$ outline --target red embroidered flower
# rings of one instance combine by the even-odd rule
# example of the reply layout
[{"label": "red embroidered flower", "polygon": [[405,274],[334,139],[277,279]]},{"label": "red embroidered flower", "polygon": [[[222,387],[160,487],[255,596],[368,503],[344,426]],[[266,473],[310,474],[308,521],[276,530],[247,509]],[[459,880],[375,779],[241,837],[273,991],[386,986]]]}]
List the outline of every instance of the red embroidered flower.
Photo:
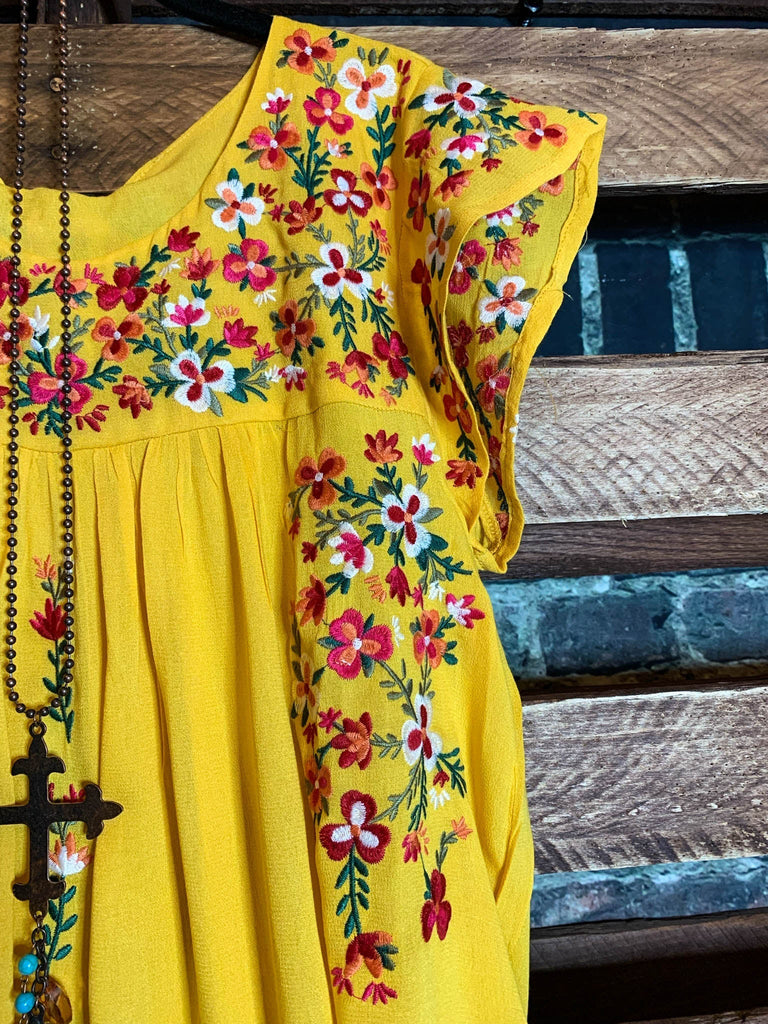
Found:
[{"label": "red embroidered flower", "polygon": [[394,566],[387,574],[385,578],[386,582],[389,583],[389,596],[398,600],[401,606],[404,606],[406,597],[410,595],[410,590],[406,575],[401,568]]},{"label": "red embroidered flower", "polygon": [[301,615],[300,624],[304,625],[311,618],[316,626],[321,623],[325,611],[326,601],[326,593],[324,583],[317,575],[310,574],[310,584],[300,590],[300,598],[296,604],[296,612]]},{"label": "red embroidered flower", "polygon": [[398,434],[394,433],[388,438],[385,431],[382,427],[375,436],[368,433],[365,434],[365,439],[368,446],[364,454],[369,461],[380,464],[394,463],[402,458],[403,452],[396,448],[398,440]]},{"label": "red embroidered flower", "polygon": [[255,345],[255,337],[259,329],[257,325],[250,326],[246,326],[242,317],[239,317],[235,322],[225,321],[223,329],[223,336],[224,340],[229,346],[237,348],[246,348]]},{"label": "red embroidered flower", "polygon": [[269,248],[266,242],[259,239],[244,238],[240,244],[239,251],[226,254],[223,258],[223,275],[226,280],[232,282],[247,282],[256,291],[260,292],[271,286],[277,280],[277,274],[270,264],[275,257],[268,257]]},{"label": "red embroidered flower", "polygon": [[478,392],[478,397],[483,408],[487,412],[493,412],[497,396],[503,399],[509,387],[511,376],[508,368],[500,368],[497,354],[491,353],[477,363],[475,369],[478,380],[484,382]]},{"label": "red embroidered flower", "polygon": [[349,210],[361,216],[365,214],[372,206],[372,200],[370,195],[363,191],[355,188],[357,177],[352,171],[335,168],[329,172],[336,188],[328,188],[323,191],[323,198],[327,206],[339,213],[344,214]]},{"label": "red embroidered flower", "polygon": [[137,284],[141,274],[141,268],[136,265],[123,265],[116,268],[113,275],[113,284],[106,283],[99,285],[96,291],[96,295],[99,306],[104,309],[111,310],[122,302],[129,311],[134,312],[143,304],[148,294],[148,289]]},{"label": "red embroidered flower", "polygon": [[425,218],[425,213],[430,192],[431,180],[428,172],[424,172],[420,183],[418,178],[414,177],[411,182],[408,198],[408,212],[412,212],[413,226],[417,232],[422,232]]},{"label": "red embroidered flower", "polygon": [[459,624],[467,628],[472,629],[474,625],[474,620],[479,620],[485,618],[485,613],[479,608],[471,607],[475,600],[475,595],[465,595],[460,598],[456,597],[453,593],[448,593],[445,599],[447,611]]},{"label": "red embroidered flower", "polygon": [[29,620],[34,629],[44,638],[55,641],[63,637],[66,630],[65,611],[62,604],[55,606],[51,598],[47,596],[45,604],[45,612],[35,611],[34,618]]},{"label": "red embroidered flower", "polygon": [[391,838],[390,829],[385,825],[378,823],[367,824],[377,813],[377,805],[373,796],[353,789],[346,792],[341,796],[340,805],[342,815],[345,820],[344,824],[328,823],[321,828],[319,834],[320,841],[332,860],[341,860],[348,856],[353,846],[360,857],[368,863],[376,863],[381,861]]},{"label": "red embroidered flower", "polygon": [[373,625],[373,614],[365,620],[359,610],[348,608],[330,624],[328,637],[320,641],[324,646],[331,648],[328,657],[328,666],[343,678],[350,679],[356,678],[362,670],[367,677],[371,675],[376,661],[386,661],[393,653],[392,633],[387,625]]},{"label": "red embroidered flower", "polygon": [[275,341],[285,357],[290,359],[297,347],[307,349],[311,343],[316,327],[314,319],[310,317],[303,319],[299,318],[298,311],[298,304],[295,299],[288,299],[278,311],[280,322],[286,326],[276,331],[275,336]]},{"label": "red embroidered flower", "polygon": [[341,100],[340,94],[335,90],[320,86],[315,90],[315,97],[306,99],[303,104],[308,119],[313,125],[320,126],[327,125],[337,134],[344,134],[352,128],[354,121],[351,115],[335,112]]},{"label": "red embroidered flower", "polygon": [[462,486],[467,486],[473,490],[477,478],[482,475],[482,471],[478,465],[470,460],[460,459],[452,459],[447,461],[450,469],[446,474],[446,479],[453,480],[455,487]]},{"label": "red embroidered flower", "polygon": [[144,384],[132,375],[124,375],[121,384],[113,385],[112,391],[119,396],[119,407],[123,409],[130,408],[133,419],[137,418],[142,408],[149,409],[153,408],[153,402]]},{"label": "red embroidered flower", "polygon": [[[13,266],[11,258],[0,260],[0,308],[2,307],[6,299],[12,297],[11,287],[12,285],[12,274]],[[20,275],[18,282],[17,303],[21,305],[27,302],[29,294],[29,287],[30,283],[29,278]]]},{"label": "red embroidered flower", "polygon": [[524,130],[515,132],[514,138],[528,149],[538,150],[543,141],[547,141],[557,147],[561,147],[566,143],[568,136],[566,128],[562,125],[558,124],[547,125],[547,116],[541,111],[532,111],[524,110],[519,112],[518,117],[520,123],[524,126]]},{"label": "red embroidered flower", "polygon": [[308,795],[309,806],[315,814],[321,812],[323,797],[328,798],[332,791],[329,767],[325,765],[318,769],[314,757],[309,757],[304,764],[304,770],[305,776],[310,785]]},{"label": "red embroidered flower", "polygon": [[295,482],[300,485],[310,485],[310,495],[308,499],[308,507],[313,510],[329,507],[335,500],[336,492],[330,480],[341,475],[346,468],[346,458],[328,446],[322,450],[317,461],[312,456],[303,456],[295,472]]},{"label": "red embroidered flower", "polygon": [[361,770],[366,769],[372,758],[372,748],[370,742],[370,738],[372,731],[372,720],[369,712],[365,710],[358,721],[347,717],[343,719],[344,732],[336,734],[331,741],[331,745],[334,749],[342,750],[339,760],[339,767],[344,768],[351,767],[356,761]]},{"label": "red embroidered flower", "polygon": [[308,225],[315,222],[322,214],[323,207],[316,202],[314,196],[309,196],[301,203],[293,198],[288,203],[289,212],[285,214],[284,221],[288,226],[287,235],[293,235],[303,230]]},{"label": "red embroidered flower", "polygon": [[398,330],[392,330],[388,340],[379,332],[374,332],[372,338],[374,354],[381,360],[387,362],[388,370],[393,379],[406,379],[408,375],[408,366],[403,357],[407,356],[408,350]]},{"label": "red embroidered flower", "polygon": [[444,899],[446,888],[446,880],[444,874],[436,868],[431,873],[430,887],[431,898],[424,903],[421,916],[422,928],[422,934],[425,942],[429,940],[436,924],[438,937],[442,940],[445,938],[451,916],[451,904]]},{"label": "red embroidered flower", "polygon": [[[391,956],[399,951],[394,944],[392,935],[384,931],[378,930],[373,932],[362,932],[353,938],[347,948],[344,968],[336,967],[332,968],[333,985],[338,992],[354,995],[351,979],[363,964],[375,980],[380,978],[384,969],[394,970],[394,963]],[[386,1004],[388,999],[397,997],[397,991],[383,982],[372,981],[366,987],[361,997],[362,1002],[370,998],[373,1004],[380,1002]]]},{"label": "red embroidered flower", "polygon": [[172,229],[169,234],[167,246],[171,252],[183,252],[188,250],[193,247],[200,235],[200,232],[194,231],[190,231],[189,226],[178,229]]},{"label": "red embroidered flower", "polygon": [[482,266],[485,262],[488,254],[484,246],[476,239],[469,239],[461,247],[449,280],[449,292],[455,294],[463,294],[469,289],[473,281],[472,276],[466,268]]}]

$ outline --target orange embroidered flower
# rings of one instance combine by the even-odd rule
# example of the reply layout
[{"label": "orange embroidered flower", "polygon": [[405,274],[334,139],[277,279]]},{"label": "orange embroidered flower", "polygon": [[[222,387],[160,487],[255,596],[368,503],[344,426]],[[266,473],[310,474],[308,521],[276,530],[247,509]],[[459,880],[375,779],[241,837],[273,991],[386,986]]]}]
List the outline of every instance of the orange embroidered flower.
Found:
[{"label": "orange embroidered flower", "polygon": [[[0,364],[8,364],[12,358],[13,347],[10,325],[6,326],[4,322],[0,321]],[[20,354],[28,345],[35,333],[27,314],[21,313],[18,319],[19,350]],[[2,293],[0,293],[0,305],[2,305]]]},{"label": "orange embroidered flower", "polygon": [[296,603],[296,613],[301,616],[300,624],[304,626],[311,618],[315,625],[319,625],[322,621],[326,605],[326,593],[324,583],[317,575],[310,574],[310,584],[300,590],[300,598]]},{"label": "orange embroidered flower", "polygon": [[336,497],[336,492],[329,480],[342,474],[346,467],[346,459],[332,448],[328,447],[323,449],[317,461],[309,455],[302,458],[295,472],[295,482],[300,485],[311,485],[311,491],[308,504],[311,510],[326,508],[334,502]]},{"label": "orange embroidered flower", "polygon": [[435,609],[422,612],[419,617],[420,629],[416,631],[413,637],[414,654],[418,665],[421,665],[426,655],[432,668],[436,668],[440,664],[447,646],[445,639],[434,636],[440,624],[440,613]]},{"label": "orange embroidered flower", "polygon": [[322,214],[323,207],[317,204],[314,196],[308,196],[302,203],[294,199],[289,200],[288,206],[289,210],[284,217],[284,221],[288,226],[287,235],[297,234],[310,224],[314,223]]},{"label": "orange embroidered flower", "polygon": [[285,37],[284,44],[291,51],[287,61],[288,66],[301,73],[308,74],[313,74],[315,69],[315,61],[332,62],[336,56],[336,51],[332,39],[328,36],[321,37],[312,43],[310,34],[306,29],[300,28]]},{"label": "orange embroidered flower", "polygon": [[386,166],[377,174],[372,166],[366,161],[362,161],[360,177],[371,194],[373,202],[377,207],[387,210],[391,208],[391,201],[387,193],[394,190],[398,187],[397,179],[391,170]]},{"label": "orange embroidered flower", "polygon": [[496,242],[492,258],[492,265],[501,263],[508,272],[512,264],[519,266],[521,262],[522,254],[522,249],[517,238],[505,237]]},{"label": "orange embroidered flower", "polygon": [[366,432],[365,437],[368,447],[363,454],[369,461],[382,464],[395,462],[402,458],[403,452],[397,449],[398,434],[394,433],[388,438],[385,431],[382,427],[374,436]]},{"label": "orange embroidered flower", "polygon": [[506,368],[500,368],[497,354],[491,353],[476,364],[475,370],[478,380],[484,382],[477,393],[482,406],[486,412],[494,412],[497,395],[503,398],[507,391],[510,381],[510,371]]},{"label": "orange embroidered flower", "polygon": [[524,130],[515,132],[514,138],[528,149],[538,150],[541,144],[545,140],[557,147],[563,146],[568,139],[567,130],[563,125],[557,124],[548,125],[546,115],[541,111],[531,111],[525,110],[520,112],[518,116],[520,123],[524,125]]},{"label": "orange embroidered flower", "polygon": [[372,758],[372,748],[370,742],[372,730],[372,720],[369,712],[365,710],[358,721],[345,717],[343,721],[344,732],[338,733],[331,741],[331,746],[335,749],[342,751],[339,760],[339,767],[344,768],[351,767],[356,761],[361,770],[366,769]]},{"label": "orange embroidered flower", "polygon": [[463,816],[457,821],[453,819],[451,821],[451,825],[457,837],[463,839],[468,837],[474,830],[468,827]]},{"label": "orange embroidered flower", "polygon": [[408,198],[408,212],[412,211],[413,226],[417,232],[421,232],[424,225],[425,215],[431,187],[431,180],[429,172],[424,171],[420,181],[415,176],[411,182]]},{"label": "orange embroidered flower", "polygon": [[428,844],[429,840],[426,831],[426,826],[423,820],[416,830],[408,833],[401,842],[405,852],[403,860],[405,864],[412,859],[415,863],[418,859],[418,853],[423,852],[425,856],[428,856]]},{"label": "orange embroidered flower", "polygon": [[82,846],[78,850],[74,833],[70,831],[66,836],[64,846],[59,838],[55,839],[54,849],[48,855],[48,866],[52,873],[66,877],[78,873],[89,864],[91,857],[90,852],[87,846]]},{"label": "orange embroidered flower", "polygon": [[184,269],[179,272],[179,276],[191,280],[202,280],[211,276],[221,263],[220,259],[213,259],[210,245],[201,253],[196,244],[191,256],[184,256]]},{"label": "orange embroidered flower", "polygon": [[476,479],[482,475],[482,471],[478,465],[470,460],[460,459],[452,459],[447,461],[450,469],[446,474],[446,479],[453,480],[456,487],[464,485],[472,489],[474,488]]},{"label": "orange embroidered flower", "polygon": [[305,777],[310,784],[308,799],[311,810],[315,813],[319,813],[323,808],[323,797],[327,800],[332,790],[329,766],[324,765],[318,770],[314,757],[309,757],[304,764]]},{"label": "orange embroidered flower", "polygon": [[456,387],[455,381],[451,380],[451,392],[443,396],[444,411],[447,417],[450,421],[454,421],[458,420],[462,430],[466,433],[471,432],[471,417],[467,403],[463,395]]},{"label": "orange embroidered flower", "polygon": [[470,177],[473,172],[471,169],[465,169],[449,176],[440,183],[435,190],[434,195],[439,196],[442,202],[447,203],[453,195],[457,197],[470,185]]},{"label": "orange embroidered flower", "polygon": [[275,333],[275,341],[286,358],[291,358],[297,347],[307,349],[311,343],[316,327],[314,319],[310,318],[301,320],[298,316],[298,303],[293,299],[289,299],[279,310],[278,314],[280,321],[286,326]]},{"label": "orange embroidered flower", "polygon": [[117,326],[112,317],[101,317],[92,329],[92,337],[98,342],[102,343],[101,357],[106,360],[111,360],[121,362],[128,356],[130,349],[126,339],[137,339],[142,337],[144,332],[144,324],[138,315],[129,313]]},{"label": "orange embroidered flower", "polygon": [[295,123],[288,121],[283,123],[277,132],[273,133],[267,126],[259,125],[252,129],[247,140],[247,146],[258,159],[259,166],[265,170],[281,170],[289,160],[284,149],[297,146],[301,141],[301,136],[298,128]]},{"label": "orange embroidered flower", "polygon": [[153,408],[153,402],[145,385],[133,375],[124,375],[121,383],[113,386],[112,391],[119,396],[119,407],[123,409],[130,408],[133,418],[137,418],[142,408],[149,410]]}]

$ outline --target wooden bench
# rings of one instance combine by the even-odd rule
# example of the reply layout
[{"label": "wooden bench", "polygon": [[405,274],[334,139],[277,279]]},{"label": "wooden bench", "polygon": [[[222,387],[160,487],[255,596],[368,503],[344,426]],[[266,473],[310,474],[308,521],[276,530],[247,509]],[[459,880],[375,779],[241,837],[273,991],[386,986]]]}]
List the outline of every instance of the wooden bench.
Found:
[{"label": "wooden bench", "polygon": [[[535,358],[524,390],[515,468],[528,525],[506,579],[768,565],[768,351],[724,351],[656,356]],[[532,690],[522,685],[530,811],[539,873],[766,854],[768,798],[768,677],[666,681],[634,677]],[[344,27],[411,48],[458,71],[542,102],[604,111],[610,119],[601,164],[600,195],[699,190],[708,193],[764,191],[768,181],[768,28],[607,29],[354,24]],[[768,1022],[768,909],[695,918],[623,921],[537,929],[532,932],[530,1024],[581,1022]],[[246,73],[254,46],[186,25],[103,24],[72,29],[71,139],[82,159],[71,160],[70,188],[77,191],[110,191],[186,129]],[[57,119],[44,58],[54,27],[31,28],[27,184],[59,185],[46,150]],[[3,118],[0,133],[0,173],[10,181],[16,26],[0,26]],[[319,21],[344,6],[280,3],[259,9]],[[81,8],[77,19],[106,20],[94,2]],[[189,86],[185,64],[205,68]],[[497,8],[478,4],[460,9],[475,14]],[[118,17],[130,21],[130,6],[120,0]],[[79,108],[78,87],[87,98],[87,119]],[[121,109],[121,132],[114,132],[114,107]],[[714,5],[689,4],[687,9],[710,13]],[[163,68],[162,78],[144,73],[155,63]],[[550,482],[568,476],[568,491]]]}]

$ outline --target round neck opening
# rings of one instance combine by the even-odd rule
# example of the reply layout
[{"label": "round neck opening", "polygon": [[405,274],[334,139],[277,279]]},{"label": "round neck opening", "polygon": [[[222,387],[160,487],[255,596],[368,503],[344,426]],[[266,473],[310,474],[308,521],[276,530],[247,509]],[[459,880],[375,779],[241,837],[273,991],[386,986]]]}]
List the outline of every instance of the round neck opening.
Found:
[{"label": "round neck opening", "polygon": [[[108,195],[70,192],[70,261],[77,265],[124,253],[156,233],[171,228],[173,220],[201,195],[209,183],[212,194],[218,179],[225,180],[234,157],[232,146],[241,136],[245,139],[257,122],[250,123],[274,65],[272,48],[286,19],[275,14],[270,25],[268,37],[237,84],[157,155],[144,163],[127,180]],[[38,262],[60,263],[60,187],[22,188],[21,262],[28,267]],[[11,227],[14,188],[0,177],[0,243],[6,256],[10,256]]]}]

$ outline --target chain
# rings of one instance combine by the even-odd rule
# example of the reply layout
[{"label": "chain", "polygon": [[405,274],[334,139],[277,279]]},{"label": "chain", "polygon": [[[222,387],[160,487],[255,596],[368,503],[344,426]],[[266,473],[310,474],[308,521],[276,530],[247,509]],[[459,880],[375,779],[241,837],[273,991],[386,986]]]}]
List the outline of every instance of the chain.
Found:
[{"label": "chain", "polygon": [[[17,711],[30,719],[30,733],[36,736],[45,732],[44,718],[68,696],[73,676],[73,573],[73,527],[70,401],[71,386],[70,309],[68,302],[71,287],[69,248],[68,135],[67,66],[68,49],[66,0],[59,0],[59,73],[54,82],[59,86],[61,123],[59,155],[62,186],[60,194],[61,277],[60,288],[61,299],[62,383],[59,398],[62,409],[61,423],[64,463],[64,549],[65,639],[64,650],[66,657],[55,697],[49,703],[37,708],[29,707],[19,699],[15,677],[17,540],[19,446],[17,442],[19,417],[19,331],[20,265],[25,137],[26,91],[28,40],[28,0],[20,0],[20,26],[18,56],[16,170],[12,226],[10,303],[12,357],[10,367],[10,413],[8,525],[8,593],[7,678],[8,696]],[[37,912],[31,938],[32,953],[27,959],[25,974],[35,973],[31,988],[27,990],[25,977],[23,981],[20,1024],[42,1024],[46,1018],[44,998],[48,982],[49,965],[46,954],[46,939],[42,913]]]},{"label": "chain", "polygon": [[70,309],[68,302],[70,283],[68,179],[67,31],[66,0],[60,0],[59,43],[59,89],[61,100],[61,139],[60,152],[62,185],[61,196],[61,233],[62,363],[63,367],[61,392],[64,469],[64,569],[66,626],[64,650],[66,657],[57,694],[48,704],[38,708],[29,707],[19,699],[15,680],[16,580],[16,525],[18,497],[18,438],[19,326],[19,277],[24,155],[28,28],[28,0],[21,0],[17,124],[16,171],[12,227],[11,264],[11,330],[12,358],[10,368],[9,464],[8,559],[8,676],[9,698],[15,705],[16,711],[38,721],[60,706],[71,685],[74,647],[72,587],[74,564],[72,560],[73,527],[70,401],[71,386]]}]

